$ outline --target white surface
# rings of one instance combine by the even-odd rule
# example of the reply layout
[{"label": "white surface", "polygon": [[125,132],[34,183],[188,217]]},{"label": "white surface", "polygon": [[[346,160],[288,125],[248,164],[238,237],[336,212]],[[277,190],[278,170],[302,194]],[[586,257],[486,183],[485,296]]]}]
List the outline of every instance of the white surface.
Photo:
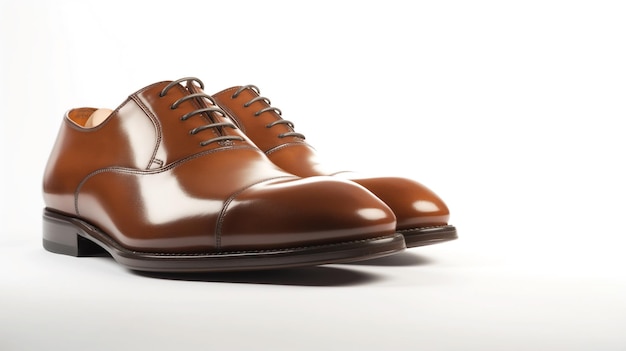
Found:
[{"label": "white surface", "polygon": [[[399,1],[369,2],[318,1],[309,3],[227,1],[126,2],[122,5],[88,1],[4,1],[0,7],[0,126],[2,144],[0,258],[0,350],[167,350],[196,348],[226,350],[626,350],[626,327],[625,188],[623,120],[626,116],[626,9],[620,1],[442,1],[411,4]],[[105,258],[74,258],[47,253],[40,246],[41,182],[43,168],[65,109],[81,106],[116,108],[130,93],[154,82],[189,75],[201,77],[211,93],[239,84],[257,84],[325,157],[350,169],[411,177],[428,185],[447,201],[460,236],[459,241],[418,249],[374,262],[259,273],[219,274],[173,277],[136,275]]]}]

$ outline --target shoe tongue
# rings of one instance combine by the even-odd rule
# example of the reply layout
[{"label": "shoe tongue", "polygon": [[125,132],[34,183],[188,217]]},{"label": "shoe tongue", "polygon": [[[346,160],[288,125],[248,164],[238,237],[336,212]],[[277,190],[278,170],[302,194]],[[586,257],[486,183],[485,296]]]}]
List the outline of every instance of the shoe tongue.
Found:
[{"label": "shoe tongue", "polygon": [[[201,93],[204,94],[206,93],[202,90],[202,88],[190,82],[188,82],[185,87],[187,91],[191,94]],[[199,105],[201,108],[216,107],[218,106],[213,105],[207,98],[199,97],[194,99]],[[211,113],[205,113],[204,115],[210,119],[213,123],[217,122]]]},{"label": "shoe tongue", "polygon": [[[230,117],[225,114],[219,113],[202,113],[213,123],[217,123],[226,122],[231,123],[237,128],[231,129],[232,128],[217,127],[216,130],[220,135],[236,135],[241,137],[243,135],[237,132],[239,128],[237,124],[232,121]],[[198,103],[201,108],[215,107],[221,110],[221,108],[219,105],[215,104],[213,98],[204,92],[202,88],[190,82],[188,82],[184,88],[191,94],[202,93],[200,94],[205,94],[210,98],[202,97],[198,97],[194,99]],[[246,137],[245,139],[249,141]]]},{"label": "shoe tongue", "polygon": [[203,91],[201,87],[196,85],[189,82],[190,83],[187,83],[185,87],[191,94],[198,93],[203,93]]},{"label": "shoe tongue", "polygon": [[[204,94],[204,92],[201,87],[191,83],[187,83],[185,88],[191,94],[201,93]],[[199,103],[200,103],[202,107],[206,107],[213,106],[207,100],[206,98],[196,98],[195,100]]]}]

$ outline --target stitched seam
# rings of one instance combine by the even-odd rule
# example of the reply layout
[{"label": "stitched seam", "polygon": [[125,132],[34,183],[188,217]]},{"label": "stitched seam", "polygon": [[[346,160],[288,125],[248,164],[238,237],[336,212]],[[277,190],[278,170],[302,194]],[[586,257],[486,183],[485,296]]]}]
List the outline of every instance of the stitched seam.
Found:
[{"label": "stitched seam", "polygon": [[237,86],[229,88],[228,88],[217,93],[212,96],[214,96],[223,94],[230,91],[235,91],[241,87],[242,86]]},{"label": "stitched seam", "polygon": [[157,136],[156,144],[154,148],[153,152],[146,169],[149,169],[155,159],[160,145],[162,140],[162,127],[158,119],[143,102],[137,95],[133,94],[130,97],[148,117],[152,122],[155,127]]},{"label": "stitched seam", "polygon": [[92,177],[101,173],[110,172],[115,172],[129,174],[149,175],[161,173],[167,171],[194,159],[217,152],[241,149],[250,149],[255,151],[259,150],[249,145],[240,145],[242,146],[225,147],[203,151],[172,163],[165,167],[153,170],[141,170],[123,167],[116,167],[116,166],[99,169],[90,173],[81,180],[74,193],[74,205],[76,214],[79,215],[78,199],[80,191],[84,184]]},{"label": "stitched seam", "polygon": [[222,226],[226,216],[228,208],[232,202],[236,199],[236,197],[245,191],[254,186],[262,183],[277,179],[286,178],[291,178],[295,179],[297,177],[291,176],[278,176],[259,181],[249,185],[239,190],[231,195],[224,203],[221,210],[216,224],[215,233],[215,245],[216,249],[221,249],[221,234]]},{"label": "stitched seam", "polygon": [[450,226],[447,224],[444,225],[438,225],[432,226],[418,227],[414,228],[406,229],[399,230],[399,232],[407,232],[418,231],[426,229],[442,228]]},{"label": "stitched seam", "polygon": [[265,152],[266,155],[269,155],[284,148],[290,147],[292,146],[309,145],[305,142],[290,142],[288,143],[282,144],[275,147],[271,148],[266,151]]}]

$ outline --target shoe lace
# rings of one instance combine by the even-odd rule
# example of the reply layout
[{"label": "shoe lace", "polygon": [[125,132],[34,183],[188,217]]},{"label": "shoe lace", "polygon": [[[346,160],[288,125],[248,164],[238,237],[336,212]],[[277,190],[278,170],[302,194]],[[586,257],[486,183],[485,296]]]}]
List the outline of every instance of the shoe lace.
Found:
[{"label": "shoe lace", "polygon": [[[180,121],[185,121],[193,116],[197,115],[206,114],[213,123],[209,123],[192,129],[188,132],[193,135],[208,129],[213,129],[218,130],[218,134],[222,134],[222,128],[230,128],[234,129],[238,128],[232,123],[228,122],[214,122],[210,116],[210,113],[218,113],[223,117],[227,117],[226,113],[221,109],[217,107],[217,105],[212,97],[203,93],[192,93],[181,98],[175,101],[170,107],[173,110],[177,109],[185,101],[193,99],[206,99],[210,101],[213,106],[196,109],[180,117]],[[198,83],[199,87],[203,90],[204,86],[203,82],[199,79],[195,77],[186,77],[173,81],[163,88],[159,95],[161,97],[165,96],[171,88],[182,82],[186,82],[188,85],[194,82]],[[225,135],[222,135],[200,142],[200,146],[205,146],[215,142],[226,143],[232,142],[234,140],[244,141],[244,140],[241,136]]]},{"label": "shoe lace", "polygon": [[[275,112],[279,117],[278,119],[273,122],[266,125],[266,128],[271,128],[277,125],[286,125],[290,127],[292,131],[284,133],[279,134],[278,137],[281,138],[293,136],[294,137],[298,137],[305,140],[305,136],[302,134],[294,131],[294,123],[288,120],[282,118],[282,111],[278,108],[269,106],[259,110],[254,113],[254,116],[257,117],[263,113],[271,111]],[[267,105],[271,105],[271,102],[268,98],[260,96],[260,90],[257,86],[253,85],[246,85],[239,88],[232,96],[233,99],[237,98],[244,90],[249,89],[254,91],[259,95],[244,104],[244,107],[248,107],[252,104],[258,101],[264,101]]]}]

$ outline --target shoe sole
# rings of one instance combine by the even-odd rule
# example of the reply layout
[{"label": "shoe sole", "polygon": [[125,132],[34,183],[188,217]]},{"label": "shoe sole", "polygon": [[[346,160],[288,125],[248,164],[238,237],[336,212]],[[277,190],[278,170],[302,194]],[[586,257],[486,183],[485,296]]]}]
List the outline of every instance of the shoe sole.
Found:
[{"label": "shoe sole", "polygon": [[306,266],[357,261],[371,259],[390,255],[405,249],[404,237],[400,234],[396,234],[375,238],[321,245],[278,249],[181,254],[140,252],[127,249],[123,247],[105,233],[81,219],[65,216],[46,209],[43,215],[43,247],[50,252],[78,257],[95,256],[109,253],[115,261],[131,270],[161,272],[208,272],[258,270]]},{"label": "shoe sole", "polygon": [[403,235],[406,243],[406,247],[409,248],[422,246],[435,244],[458,239],[457,231],[455,227],[451,225],[446,225],[444,226],[437,226],[404,230],[398,230],[399,233]]}]

